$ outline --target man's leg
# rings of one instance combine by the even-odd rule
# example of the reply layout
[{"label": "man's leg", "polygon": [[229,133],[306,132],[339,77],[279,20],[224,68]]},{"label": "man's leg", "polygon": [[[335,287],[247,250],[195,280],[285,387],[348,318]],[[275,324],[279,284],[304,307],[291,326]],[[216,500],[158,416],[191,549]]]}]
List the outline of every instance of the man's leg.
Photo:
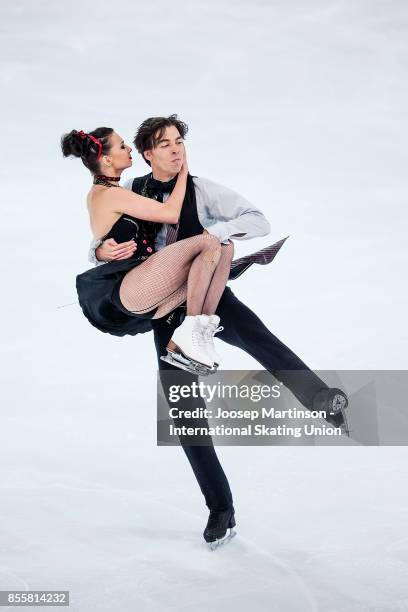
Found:
[{"label": "man's leg", "polygon": [[229,287],[226,287],[219,304],[216,313],[220,318],[225,329],[216,336],[229,344],[240,348],[252,356],[261,364],[263,368],[270,372],[288,388],[306,408],[313,409],[313,400],[320,389],[328,389],[328,387],[300,358],[269,331],[260,318],[235,296]]},{"label": "man's leg", "polygon": [[[210,437],[211,446],[193,446],[186,444],[181,440],[182,447],[190,463],[201,490],[205,498],[206,504],[209,510],[222,511],[233,507],[233,500],[228,481],[219,461]],[[183,378],[183,384],[190,384],[194,381],[198,381],[198,377],[175,367],[161,360],[160,356],[167,355],[166,347],[175,329],[180,323],[180,316],[184,311],[179,308],[168,316],[156,320],[152,320],[155,342],[158,358],[159,371],[172,370],[178,372]],[[205,408],[205,402],[200,398],[195,398],[193,407],[189,398],[181,398],[177,406],[183,410],[190,410],[194,408]],[[162,378],[163,389],[166,395],[166,380]],[[202,420],[195,425],[203,425]],[[194,425],[191,421],[187,425]],[[179,421],[177,425],[183,424]]]}]

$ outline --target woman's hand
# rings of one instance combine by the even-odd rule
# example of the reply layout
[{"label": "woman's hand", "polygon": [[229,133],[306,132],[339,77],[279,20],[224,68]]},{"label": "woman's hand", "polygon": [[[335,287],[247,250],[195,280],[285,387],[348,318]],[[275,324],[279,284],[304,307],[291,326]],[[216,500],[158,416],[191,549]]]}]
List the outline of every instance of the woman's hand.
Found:
[{"label": "woman's hand", "polygon": [[133,239],[119,244],[112,238],[103,242],[101,246],[96,249],[95,253],[96,257],[99,261],[108,262],[118,260],[124,260],[130,258],[136,250],[136,245]]},{"label": "woman's hand", "polygon": [[181,168],[180,173],[187,176],[189,170],[188,166],[187,157],[185,146],[184,148],[183,159],[183,164]]}]

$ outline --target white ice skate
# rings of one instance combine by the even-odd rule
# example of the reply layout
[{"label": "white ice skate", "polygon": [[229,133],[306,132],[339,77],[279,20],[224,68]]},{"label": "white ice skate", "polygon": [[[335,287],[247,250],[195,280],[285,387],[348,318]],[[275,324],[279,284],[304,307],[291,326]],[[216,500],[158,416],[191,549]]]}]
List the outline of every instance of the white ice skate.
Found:
[{"label": "white ice skate", "polygon": [[212,357],[209,355],[206,349],[207,344],[203,334],[204,321],[200,318],[207,315],[187,315],[180,326],[176,328],[167,346],[167,355],[161,357],[162,360],[182,369],[201,375],[207,375],[216,371]]},{"label": "white ice skate", "polygon": [[214,335],[224,329],[223,326],[218,327],[220,321],[220,317],[215,314],[211,315],[202,315],[202,323],[207,322],[203,329],[204,337],[206,341],[206,348],[207,352],[213,360],[215,366],[217,369],[220,363],[221,359],[218,353],[216,352],[214,342]]}]

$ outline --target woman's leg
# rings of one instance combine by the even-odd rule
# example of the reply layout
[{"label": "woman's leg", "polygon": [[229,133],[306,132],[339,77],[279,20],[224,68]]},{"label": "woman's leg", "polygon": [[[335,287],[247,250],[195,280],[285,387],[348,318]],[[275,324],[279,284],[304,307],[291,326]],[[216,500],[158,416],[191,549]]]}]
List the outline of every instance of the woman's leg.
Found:
[{"label": "woman's leg", "polygon": [[[221,246],[217,238],[217,249],[214,248],[203,251],[200,255],[195,258],[191,265],[187,281],[187,310],[186,314],[192,316],[202,314],[204,301],[212,283],[212,280],[221,258]],[[207,239],[211,234],[206,234]]]},{"label": "woman's leg", "polygon": [[202,313],[209,315],[215,314],[216,309],[223,293],[230,273],[231,263],[234,253],[234,246],[231,241],[226,245],[221,245],[221,255],[220,260],[212,278],[210,285],[207,292],[202,309]]},{"label": "woman's leg", "polygon": [[163,316],[172,310],[186,299],[186,288],[189,314],[193,315],[202,313],[202,306],[221,254],[221,246],[217,238],[208,234],[201,234],[175,243],[164,248],[151,256],[143,263],[129,271],[122,281],[120,288],[120,299],[125,308],[136,313],[145,313],[158,306],[160,311],[156,311],[155,318]]},{"label": "woman's leg", "polygon": [[[232,242],[227,245],[221,245],[221,256],[219,262],[211,280],[204,302],[202,309],[202,314],[210,315],[215,313],[217,307],[227,283],[234,251],[234,246]],[[164,304],[160,305],[153,318],[157,319],[162,317],[186,301],[187,297],[187,280]]]}]

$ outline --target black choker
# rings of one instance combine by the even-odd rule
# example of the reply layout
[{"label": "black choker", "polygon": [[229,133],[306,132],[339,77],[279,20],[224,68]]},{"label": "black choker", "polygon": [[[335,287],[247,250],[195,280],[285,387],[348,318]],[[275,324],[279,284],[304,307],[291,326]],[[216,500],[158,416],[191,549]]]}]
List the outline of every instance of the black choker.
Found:
[{"label": "black choker", "polygon": [[94,178],[93,183],[97,185],[101,185],[109,187],[119,187],[119,185],[112,184],[111,181],[119,182],[120,178],[121,177],[110,177],[103,175],[95,175]]},{"label": "black choker", "polygon": [[111,177],[104,175],[95,175],[94,179],[99,179],[107,181],[113,181],[118,182],[120,181],[120,177]]}]

